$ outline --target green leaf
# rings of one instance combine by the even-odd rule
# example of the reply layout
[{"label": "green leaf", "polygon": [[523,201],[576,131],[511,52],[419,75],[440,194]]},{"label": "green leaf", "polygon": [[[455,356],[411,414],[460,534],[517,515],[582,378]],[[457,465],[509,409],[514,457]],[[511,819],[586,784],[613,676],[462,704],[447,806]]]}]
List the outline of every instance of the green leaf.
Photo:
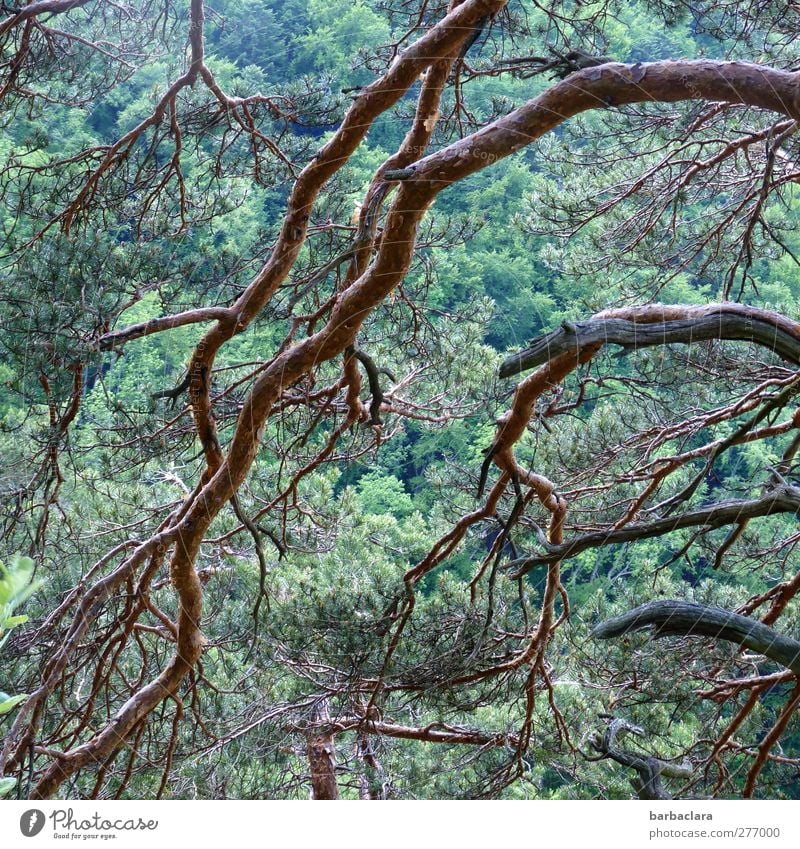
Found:
[{"label": "green leaf", "polygon": [[4,632],[27,621],[28,617],[24,615],[13,615],[14,610],[18,607],[43,585],[43,580],[33,580],[34,562],[31,558],[14,555],[7,566],[0,562],[0,648],[3,644],[7,636]]},{"label": "green leaf", "polygon": [[0,565],[0,605],[7,605],[12,609],[20,604],[33,591],[30,586],[33,577],[34,563],[31,558],[15,555],[11,560],[9,566]]},{"label": "green leaf", "polygon": [[9,629],[17,625],[23,624],[27,621],[29,616],[22,614],[14,616],[9,617],[3,622],[3,627]]},{"label": "green leaf", "polygon": [[13,789],[17,785],[17,780],[14,778],[0,778],[0,798],[7,796]]},{"label": "green leaf", "polygon": [[27,698],[27,694],[21,694],[6,699],[0,703],[0,716],[10,712],[16,706]]}]

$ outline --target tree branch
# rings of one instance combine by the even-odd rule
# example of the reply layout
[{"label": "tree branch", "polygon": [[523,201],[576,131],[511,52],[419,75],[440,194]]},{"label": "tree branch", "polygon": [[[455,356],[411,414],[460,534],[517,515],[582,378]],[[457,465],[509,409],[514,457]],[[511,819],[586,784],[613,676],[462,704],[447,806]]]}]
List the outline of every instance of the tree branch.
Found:
[{"label": "tree branch", "polygon": [[618,748],[616,742],[618,735],[627,732],[639,736],[644,736],[644,730],[621,718],[602,716],[611,721],[603,735],[598,734],[590,741],[593,748],[600,752],[601,758],[609,758],[626,767],[635,770],[638,774],[638,779],[631,782],[639,797],[648,800],[668,800],[673,797],[664,788],[661,780],[662,776],[674,778],[689,778],[693,772],[690,766],[674,764],[652,756],[642,755]]},{"label": "tree branch", "polygon": [[[634,311],[620,311],[631,318],[614,317],[613,313],[597,315],[585,322],[567,323],[537,340],[524,350],[506,359],[500,367],[499,377],[509,377],[543,364],[558,355],[597,343],[621,345],[632,350],[668,344],[686,344],[719,339],[753,342],[771,350],[789,362],[800,363],[800,326],[775,313],[735,304],[722,304],[693,308],[650,306],[640,309],[638,317]],[[667,318],[681,308],[685,316],[676,320]]]},{"label": "tree branch", "polygon": [[788,485],[783,485],[770,490],[766,495],[756,499],[725,502],[679,515],[649,522],[629,525],[619,529],[593,532],[581,535],[558,545],[547,545],[547,552],[536,556],[514,560],[506,564],[505,570],[514,570],[511,577],[517,578],[535,567],[573,557],[589,549],[660,536],[683,528],[700,526],[709,530],[759,517],[783,513],[800,513],[800,488]]},{"label": "tree branch", "polygon": [[33,2],[17,10],[14,15],[0,25],[0,38],[13,28],[30,19],[43,14],[59,14],[67,12],[73,9],[87,4],[91,0],[40,0],[40,2]]},{"label": "tree branch", "polygon": [[665,600],[647,603],[619,616],[606,620],[592,630],[592,637],[603,640],[618,637],[635,631],[652,628],[654,637],[675,636],[705,636],[734,643],[766,656],[800,676],[800,642],[781,634],[772,628],[756,620],[715,607],[680,601]]}]

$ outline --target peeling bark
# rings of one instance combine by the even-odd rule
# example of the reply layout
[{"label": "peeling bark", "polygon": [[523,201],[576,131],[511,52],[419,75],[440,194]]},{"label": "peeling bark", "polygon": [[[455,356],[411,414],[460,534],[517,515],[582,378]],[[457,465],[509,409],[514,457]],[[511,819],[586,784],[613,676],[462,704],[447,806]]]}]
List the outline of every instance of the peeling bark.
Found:
[{"label": "peeling bark", "polygon": [[311,800],[336,800],[340,799],[338,784],[336,778],[336,762],[334,734],[330,727],[330,719],[327,704],[323,702],[315,708],[313,720],[318,729],[310,734],[308,739],[307,752],[310,770],[311,792]]}]

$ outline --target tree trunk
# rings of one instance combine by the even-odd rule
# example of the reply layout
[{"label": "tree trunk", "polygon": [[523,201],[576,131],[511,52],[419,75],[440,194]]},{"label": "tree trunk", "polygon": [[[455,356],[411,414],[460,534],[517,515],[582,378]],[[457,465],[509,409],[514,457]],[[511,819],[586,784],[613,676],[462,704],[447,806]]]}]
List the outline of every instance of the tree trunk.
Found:
[{"label": "tree trunk", "polygon": [[311,800],[338,800],[340,796],[335,772],[336,766],[334,735],[329,731],[330,721],[327,703],[323,702],[315,708],[314,724],[318,731],[309,735],[307,751],[310,769],[311,789]]}]

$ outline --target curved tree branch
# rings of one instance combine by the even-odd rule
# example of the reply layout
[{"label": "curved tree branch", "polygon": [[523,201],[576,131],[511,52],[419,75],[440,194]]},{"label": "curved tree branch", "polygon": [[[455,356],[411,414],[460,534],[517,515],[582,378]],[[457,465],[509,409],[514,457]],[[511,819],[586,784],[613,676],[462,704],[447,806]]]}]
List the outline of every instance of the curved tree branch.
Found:
[{"label": "curved tree branch", "polygon": [[40,15],[49,14],[54,15],[68,12],[75,8],[86,5],[91,0],[40,0],[40,2],[33,2],[18,9],[6,20],[0,26],[0,36],[4,35],[13,28],[24,22]]},{"label": "curved tree branch", "polygon": [[[678,343],[687,344],[711,340],[731,340],[753,342],[771,350],[791,363],[800,363],[800,326],[773,312],[736,304],[721,304],[709,306],[681,308],[654,305],[634,310],[611,311],[599,314],[584,322],[567,323],[537,340],[524,350],[506,359],[500,367],[499,377],[509,377],[543,364],[561,354],[595,344],[613,344],[635,349]],[[679,314],[681,318],[669,318]]]},{"label": "curved tree branch", "polygon": [[800,513],[800,488],[788,485],[782,485],[770,490],[762,498],[725,502],[682,514],[678,516],[664,518],[645,523],[632,524],[618,529],[593,532],[581,535],[558,545],[547,545],[547,551],[543,554],[511,561],[504,566],[508,570],[514,570],[512,577],[518,577],[535,567],[574,557],[587,549],[663,536],[670,532],[690,527],[701,527],[709,530],[759,517],[783,513]]},{"label": "curved tree branch", "polygon": [[610,720],[608,726],[602,735],[598,733],[590,742],[593,748],[600,753],[601,758],[609,758],[626,767],[635,770],[639,777],[631,782],[639,797],[646,800],[668,800],[672,798],[662,784],[662,776],[670,778],[689,778],[692,773],[691,767],[685,764],[679,765],[654,757],[623,750],[617,746],[617,737],[626,732],[639,736],[644,736],[644,730],[621,718],[602,716]]},{"label": "curved tree branch", "polygon": [[603,622],[593,629],[591,636],[597,639],[610,639],[643,629],[652,629],[654,637],[673,636],[703,636],[729,641],[763,655],[780,664],[800,677],[800,641],[787,637],[761,622],[715,607],[674,600],[665,600],[644,604],[626,613]]},{"label": "curved tree branch", "polygon": [[[195,568],[195,559],[209,526],[245,480],[264,436],[264,425],[283,389],[352,346],[363,322],[402,280],[411,265],[419,223],[439,193],[459,180],[513,154],[580,112],[616,105],[652,101],[708,100],[741,103],[795,117],[800,113],[799,74],[746,63],[702,61],[672,61],[630,66],[613,62],[579,71],[503,118],[410,166],[411,176],[399,183],[374,260],[338,298],[326,325],[292,347],[282,350],[260,374],[243,404],[225,456],[219,448],[211,407],[208,381],[217,351],[251,323],[288,275],[303,246],[314,201],[322,187],[358,147],[374,119],[396,103],[438,56],[460,47],[477,18],[502,7],[502,0],[467,0],[398,57],[387,74],[362,90],[338,129],[299,176],[289,198],[287,212],[271,257],[226,315],[199,342],[188,370],[193,376],[190,398],[198,435],[206,450],[207,470],[166,532],[173,547],[169,572],[180,602],[177,652],[159,677],[133,695],[103,730],[44,771],[33,796],[50,797],[66,779],[90,763],[107,758],[162,701],[174,693],[203,650],[200,622],[202,592]],[[554,531],[560,535],[567,504],[553,494],[551,484],[537,480],[543,495],[552,506]],[[537,383],[520,399],[520,413],[509,425],[509,433],[524,430]],[[583,361],[582,356],[567,355],[549,377],[557,380]],[[552,602],[546,599],[548,613],[539,624],[539,635],[549,634]],[[532,660],[535,644],[512,667]],[[559,577],[555,573],[547,591],[555,594]]]}]

